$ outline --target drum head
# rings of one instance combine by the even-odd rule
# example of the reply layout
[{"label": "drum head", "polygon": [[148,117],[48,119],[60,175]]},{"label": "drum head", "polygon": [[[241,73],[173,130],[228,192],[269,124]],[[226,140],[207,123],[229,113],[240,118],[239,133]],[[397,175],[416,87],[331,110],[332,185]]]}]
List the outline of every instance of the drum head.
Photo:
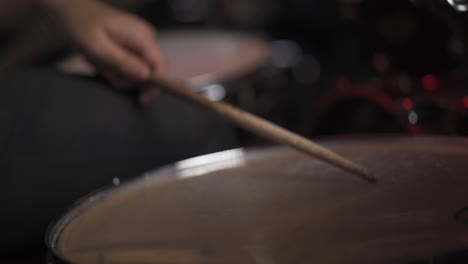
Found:
[{"label": "drum head", "polygon": [[377,184],[370,184],[330,166],[287,148],[274,148],[257,151],[234,150],[200,157],[177,163],[174,167],[147,174],[135,181],[92,196],[79,204],[56,223],[49,236],[49,243],[55,254],[74,263],[99,264],[112,263],[254,263],[258,264],[325,263],[422,263],[432,257],[467,248],[468,244],[468,161],[468,140],[421,138],[356,141],[342,141],[328,144],[332,149],[371,169],[378,178]]},{"label": "drum head", "polygon": [[238,77],[257,69],[266,62],[269,53],[269,49],[266,43],[260,38],[247,34],[221,31],[195,30],[174,30],[170,31],[162,31],[158,36],[158,40],[168,63],[168,78],[187,82],[196,87],[223,81],[227,79]]}]

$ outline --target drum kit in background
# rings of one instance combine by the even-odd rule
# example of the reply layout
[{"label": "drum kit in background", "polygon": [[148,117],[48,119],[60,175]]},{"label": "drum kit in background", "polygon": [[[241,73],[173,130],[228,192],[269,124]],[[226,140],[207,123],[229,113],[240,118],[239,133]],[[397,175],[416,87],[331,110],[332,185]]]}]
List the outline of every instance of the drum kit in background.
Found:
[{"label": "drum kit in background", "polygon": [[[468,96],[465,87],[468,83],[465,70],[461,69],[437,74],[428,74],[420,76],[401,73],[389,74],[361,81],[355,81],[343,75],[332,78],[329,89],[319,97],[307,99],[316,87],[320,76],[321,67],[319,61],[311,55],[306,55],[294,41],[286,40],[269,40],[265,37],[239,31],[187,28],[160,31],[158,40],[166,57],[168,66],[168,78],[185,83],[211,100],[227,102],[308,136],[321,136],[335,134],[370,133],[402,133],[415,135],[432,134],[460,136],[468,136],[468,128],[466,124],[468,117]],[[72,56],[59,62],[56,67],[66,72],[85,74],[94,74],[92,67],[81,56]],[[302,107],[293,108],[292,103],[310,101]],[[255,141],[244,134],[246,145]]]},{"label": "drum kit in background", "polygon": [[[241,31],[191,28],[177,28],[169,30],[161,30],[158,34],[158,42],[166,58],[168,70],[167,78],[184,84],[214,101],[224,101],[255,114],[264,117],[277,123],[286,123],[278,113],[283,111],[279,105],[287,99],[290,79],[288,75],[292,66],[300,57],[300,50],[293,41],[270,41],[263,37],[258,35]],[[95,75],[96,73],[92,65],[88,63],[82,55],[74,54],[59,61],[55,66],[59,70],[67,73],[85,75]],[[259,139],[257,139],[239,131],[239,135],[246,145]],[[313,75],[317,75],[316,69],[312,68]]]}]

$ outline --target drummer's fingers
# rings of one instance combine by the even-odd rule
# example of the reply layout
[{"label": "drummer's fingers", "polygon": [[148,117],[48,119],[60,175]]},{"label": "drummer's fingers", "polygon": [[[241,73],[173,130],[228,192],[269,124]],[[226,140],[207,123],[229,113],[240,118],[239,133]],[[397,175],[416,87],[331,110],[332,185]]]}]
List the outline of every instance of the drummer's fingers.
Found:
[{"label": "drummer's fingers", "polygon": [[156,40],[156,33],[142,36],[139,53],[152,67],[152,71],[158,76],[163,77],[166,75],[166,63],[165,58]]},{"label": "drummer's fingers", "polygon": [[129,28],[110,29],[110,32],[115,40],[130,51],[137,55],[151,66],[151,71],[160,76],[164,76],[166,72],[166,63],[162,52],[156,40],[156,32],[152,26],[143,21],[139,21],[140,23],[129,25],[122,25]]},{"label": "drummer's fingers", "polygon": [[[129,80],[115,74],[115,73],[108,71],[104,71],[100,73],[106,80],[110,82],[111,85],[119,90],[125,90],[132,87],[132,82],[129,81]],[[138,95],[138,102],[142,105],[146,105],[150,103],[154,97],[158,96],[161,92],[158,88],[151,86],[143,86],[141,90]]]},{"label": "drummer's fingers", "polygon": [[101,73],[104,77],[112,86],[113,87],[119,90],[124,90],[129,88],[132,87],[132,82],[125,78],[121,76],[120,76],[114,72],[103,70]]},{"label": "drummer's fingers", "polygon": [[121,76],[132,81],[144,81],[150,76],[150,65],[134,54],[123,47],[110,36],[105,33],[98,36],[100,39],[91,44],[88,49],[88,54],[101,70],[107,72],[114,72],[116,76],[122,75]]},{"label": "drummer's fingers", "polygon": [[149,88],[145,88],[140,94],[139,99],[139,103],[143,105],[149,104],[154,97],[158,96],[161,92],[158,88],[154,87],[147,87]]}]

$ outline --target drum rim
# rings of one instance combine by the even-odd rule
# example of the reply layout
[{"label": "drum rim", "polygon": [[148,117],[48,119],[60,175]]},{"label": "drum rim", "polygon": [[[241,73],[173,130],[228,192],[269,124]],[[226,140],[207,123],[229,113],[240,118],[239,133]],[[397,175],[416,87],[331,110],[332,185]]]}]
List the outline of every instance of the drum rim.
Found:
[{"label": "drum rim", "polygon": [[[221,156],[226,153],[234,151],[240,152],[242,157],[246,158],[250,158],[261,155],[268,152],[277,150],[286,149],[286,147],[280,146],[266,146],[251,149],[247,148],[238,148],[227,150],[217,152],[186,159],[151,170],[137,177],[117,186],[111,185],[94,191],[80,198],[69,206],[69,208],[52,220],[47,229],[45,239],[46,245],[49,251],[53,254],[54,258],[57,258],[66,263],[77,264],[69,260],[58,251],[58,242],[62,233],[70,222],[82,213],[96,205],[101,201],[120,192],[124,192],[150,182],[153,183],[173,177],[174,173],[185,169],[176,168],[178,164],[200,157],[210,156],[214,157]],[[224,160],[220,159],[215,162],[229,161],[233,157],[227,157]],[[207,166],[205,164],[199,166]]]},{"label": "drum rim", "polygon": [[[48,249],[54,259],[58,259],[64,263],[77,264],[69,260],[58,251],[58,242],[62,233],[68,225],[71,222],[82,213],[96,205],[100,202],[119,193],[136,188],[142,184],[153,183],[174,177],[175,172],[180,172],[191,168],[178,168],[178,164],[192,160],[201,157],[214,157],[219,159],[213,162],[196,166],[201,167],[217,163],[233,160],[234,156],[223,155],[230,152],[238,152],[242,158],[246,160],[272,153],[291,150],[289,147],[278,145],[265,145],[267,146],[237,148],[208,154],[186,159],[151,170],[122,184],[109,186],[96,190],[82,197],[69,206],[69,208],[52,220],[46,231],[45,242]],[[382,135],[380,134],[363,135],[358,135],[354,136],[350,135],[333,137],[324,137],[317,141],[322,145],[331,146],[337,145],[378,144],[427,144],[431,143],[442,144],[468,144],[468,137],[455,137],[435,135],[421,136],[413,136],[393,134]],[[221,167],[217,170],[221,170],[227,167]],[[224,160],[218,158],[224,156]],[[235,165],[234,167],[238,167],[243,165]],[[228,167],[233,168],[233,166]]]}]

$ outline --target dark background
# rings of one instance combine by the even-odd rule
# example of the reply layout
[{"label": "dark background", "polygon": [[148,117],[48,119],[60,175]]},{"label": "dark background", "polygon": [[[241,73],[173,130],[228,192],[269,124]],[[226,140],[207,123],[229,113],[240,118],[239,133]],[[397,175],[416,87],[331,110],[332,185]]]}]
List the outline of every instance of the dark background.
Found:
[{"label": "dark background", "polygon": [[272,41],[272,57],[280,60],[293,54],[298,55],[274,74],[265,77],[275,81],[261,83],[258,93],[273,98],[268,106],[261,105],[263,100],[257,101],[258,113],[272,120],[307,136],[323,136],[356,133],[383,133],[436,134],[465,136],[468,132],[466,121],[468,99],[465,85],[466,81],[464,45],[465,12],[456,12],[443,1],[422,1],[394,0],[390,1],[368,0],[318,0],[312,1],[254,0],[228,1],[200,0],[180,1],[150,1],[138,13],[152,22],[160,29],[184,26],[246,31],[256,33]]}]

